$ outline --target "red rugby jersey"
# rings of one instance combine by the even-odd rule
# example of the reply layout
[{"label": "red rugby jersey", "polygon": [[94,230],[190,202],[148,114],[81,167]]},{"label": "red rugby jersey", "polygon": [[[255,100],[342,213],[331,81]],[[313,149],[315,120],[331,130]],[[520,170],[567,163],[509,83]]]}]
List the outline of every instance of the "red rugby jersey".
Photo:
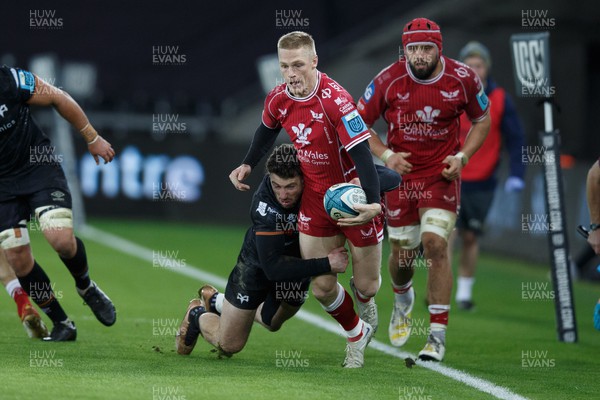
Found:
[{"label": "red rugby jersey", "polygon": [[442,163],[447,156],[456,154],[460,150],[459,119],[464,110],[473,122],[482,119],[489,110],[489,102],[477,74],[464,64],[446,57],[442,56],[442,72],[434,78],[427,80],[421,80],[414,77],[406,61],[401,60],[389,66],[379,73],[368,86],[358,105],[358,109],[366,124],[371,127],[381,115],[388,124],[387,139],[388,147],[395,152],[409,152],[413,154],[407,159],[413,166],[411,173],[404,176],[405,179],[426,177],[439,174],[447,165]]},{"label": "red rugby jersey", "polygon": [[368,139],[370,135],[367,127],[359,113],[351,96],[335,81],[317,70],[317,83],[315,89],[305,98],[295,98],[287,91],[285,83],[277,86],[267,95],[262,115],[262,123],[267,127],[272,129],[283,127],[290,137],[297,150],[306,189],[323,194],[333,184],[347,182],[357,176],[355,167],[347,151],[357,144]]}]

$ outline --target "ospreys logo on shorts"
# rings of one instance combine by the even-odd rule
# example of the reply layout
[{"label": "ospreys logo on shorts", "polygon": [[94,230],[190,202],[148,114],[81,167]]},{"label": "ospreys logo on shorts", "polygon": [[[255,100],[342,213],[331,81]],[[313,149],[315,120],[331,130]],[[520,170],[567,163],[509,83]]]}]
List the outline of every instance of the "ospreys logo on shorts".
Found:
[{"label": "ospreys logo on shorts", "polygon": [[365,124],[357,110],[355,110],[342,117],[343,123],[350,137],[352,138],[363,132],[365,129]]},{"label": "ospreys logo on shorts", "polygon": [[58,190],[55,191],[49,194],[51,195],[53,201],[58,202],[60,202],[64,201],[65,193],[62,192]]},{"label": "ospreys logo on shorts", "polygon": [[237,295],[237,300],[242,304],[245,302],[249,302],[249,295],[242,295],[242,294],[238,292]]}]

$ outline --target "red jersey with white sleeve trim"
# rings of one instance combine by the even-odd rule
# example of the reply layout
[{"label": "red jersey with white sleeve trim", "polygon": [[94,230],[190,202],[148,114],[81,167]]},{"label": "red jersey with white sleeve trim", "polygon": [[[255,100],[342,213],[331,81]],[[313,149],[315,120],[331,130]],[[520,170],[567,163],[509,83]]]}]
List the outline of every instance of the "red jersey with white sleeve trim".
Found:
[{"label": "red jersey with white sleeve trim", "polygon": [[351,96],[335,81],[317,70],[317,82],[315,88],[307,97],[297,98],[290,94],[285,83],[277,86],[267,95],[262,115],[262,123],[267,127],[272,129],[283,127],[290,137],[296,149],[303,173],[305,188],[323,195],[330,186],[337,183],[347,182],[357,176],[354,164],[347,151],[357,144],[368,139],[370,135],[367,127],[359,113]]},{"label": "red jersey with white sleeve trim", "polygon": [[473,122],[484,118],[489,108],[489,103],[482,84],[476,73],[466,65],[455,60],[441,56],[442,70],[434,79],[420,80],[413,75],[406,60],[401,60],[387,67],[374,78],[359,101],[358,110],[367,125],[371,127],[381,115],[388,124],[387,141],[388,147],[395,152],[411,152],[411,156],[406,160],[413,165],[412,171],[404,176],[404,179],[422,178],[440,174],[447,165],[442,162],[449,155],[454,155],[460,150],[459,117],[464,111]]}]

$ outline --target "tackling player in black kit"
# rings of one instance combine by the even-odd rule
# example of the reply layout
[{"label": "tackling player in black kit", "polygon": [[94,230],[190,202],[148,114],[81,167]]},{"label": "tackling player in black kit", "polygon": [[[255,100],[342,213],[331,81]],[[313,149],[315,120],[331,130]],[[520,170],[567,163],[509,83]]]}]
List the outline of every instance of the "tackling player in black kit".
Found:
[{"label": "tackling player in black kit", "polygon": [[115,323],[116,317],[115,308],[110,300],[89,277],[87,258],[83,242],[74,236],[71,206],[71,197],[64,173],[59,164],[62,156],[57,154],[49,139],[40,129],[32,118],[29,106],[51,106],[83,136],[88,145],[88,149],[98,164],[100,156],[106,163],[113,160],[115,153],[110,144],[95,131],[82,109],[67,93],[49,84],[30,72],[21,69],[2,66],[0,70],[0,245],[17,276],[21,285],[37,305],[44,311],[54,324],[51,334],[42,340],[49,341],[71,341],[76,339],[76,329],[55,297],[48,276],[33,257],[26,224],[30,218],[36,218],[45,237],[73,276],[78,292],[102,324],[109,326]]},{"label": "tackling player in black kit", "polygon": [[[252,226],[247,230],[237,263],[230,275],[224,296],[210,285],[205,285],[198,291],[201,298],[192,300],[189,304],[176,338],[177,353],[188,356],[192,351],[200,334],[218,350],[220,356],[229,356],[242,350],[248,339],[254,320],[272,331],[276,331],[299,310],[307,296],[311,277],[326,273],[344,273],[348,264],[347,250],[343,246],[332,250],[327,257],[315,259],[301,259],[298,236],[297,219],[303,187],[302,174],[294,146],[289,143],[275,148],[266,163],[267,173],[253,197],[251,208]],[[386,168],[378,168],[382,189],[389,190],[400,185],[400,175]]]}]

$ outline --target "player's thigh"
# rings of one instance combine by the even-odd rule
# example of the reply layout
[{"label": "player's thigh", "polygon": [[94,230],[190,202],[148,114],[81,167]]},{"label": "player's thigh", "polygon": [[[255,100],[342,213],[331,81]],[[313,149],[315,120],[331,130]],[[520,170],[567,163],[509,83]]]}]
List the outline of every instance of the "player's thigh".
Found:
[{"label": "player's thigh", "polygon": [[301,232],[299,235],[300,250],[303,259],[317,258],[326,257],[335,248],[344,246],[345,242],[345,238],[342,234],[326,237],[318,237],[305,234]]},{"label": "player's thigh", "polygon": [[423,180],[428,195],[419,200],[418,206],[419,210],[421,238],[425,247],[425,239],[427,238],[431,241],[437,242],[436,236],[441,237],[446,244],[450,234],[455,227],[460,200],[460,182],[456,180],[454,181],[448,181],[438,176],[434,176]]},{"label": "player's thigh", "polygon": [[26,222],[30,219],[30,210],[27,202],[20,198],[13,198],[13,199],[0,202],[0,232],[20,226],[26,226]]},{"label": "player's thigh", "polygon": [[422,216],[421,221],[421,240],[423,247],[425,257],[435,265],[445,266],[449,258],[448,249],[448,241],[451,234],[454,229],[457,214],[445,209],[433,208],[425,208],[420,210]]},{"label": "player's thigh", "polygon": [[33,258],[30,245],[29,233],[27,227],[27,221],[29,218],[29,209],[26,204],[20,201],[16,201],[0,202],[0,214],[2,217],[0,223],[0,248],[2,249],[5,260],[17,276],[23,276],[29,273],[33,265]]},{"label": "player's thigh", "polygon": [[270,283],[266,278],[261,270],[243,263],[238,263],[231,272],[225,290],[225,299],[222,310],[218,339],[219,344],[224,351],[232,353],[238,352],[244,347],[251,329],[256,312],[260,304],[264,302],[270,288]]},{"label": "player's thigh", "polygon": [[426,238],[437,241],[437,238],[442,239],[444,243],[447,243],[450,235],[454,229],[456,221],[457,215],[455,212],[446,209],[436,208],[423,208],[419,210],[421,217],[421,226],[420,224],[421,237],[424,247],[425,245]]},{"label": "player's thigh", "polygon": [[387,210],[386,217],[388,237],[390,244],[390,251],[393,257],[397,258],[401,256],[400,252],[413,249],[418,247],[420,243],[420,232],[419,228],[420,218],[418,210],[418,200],[420,193],[413,188],[420,187],[413,182],[404,180],[398,189],[386,193],[385,198]]},{"label": "player's thigh", "polygon": [[73,234],[73,219],[71,195],[63,175],[49,168],[43,171],[48,174],[49,184],[45,187],[37,191],[29,196],[28,201],[30,207],[35,213],[36,220],[46,239],[54,249],[62,253],[70,253],[60,255],[69,255],[75,251],[75,240]]},{"label": "player's thigh", "polygon": [[[30,218],[28,205],[24,202],[15,198],[9,201],[0,202],[0,247],[8,253],[15,249],[19,252],[19,248],[30,245],[29,234],[27,228],[27,222]],[[10,254],[6,255],[10,262]]]},{"label": "player's thigh", "polygon": [[220,321],[218,340],[219,345],[226,351],[231,352],[236,352],[241,350],[245,345],[248,339],[253,323],[256,310],[248,310],[236,308],[225,298],[223,305]]},{"label": "player's thigh", "polygon": [[353,275],[356,277],[364,277],[368,279],[378,279],[382,256],[382,245],[381,242],[374,245],[362,247],[357,247],[350,243],[350,249],[352,260]]}]

